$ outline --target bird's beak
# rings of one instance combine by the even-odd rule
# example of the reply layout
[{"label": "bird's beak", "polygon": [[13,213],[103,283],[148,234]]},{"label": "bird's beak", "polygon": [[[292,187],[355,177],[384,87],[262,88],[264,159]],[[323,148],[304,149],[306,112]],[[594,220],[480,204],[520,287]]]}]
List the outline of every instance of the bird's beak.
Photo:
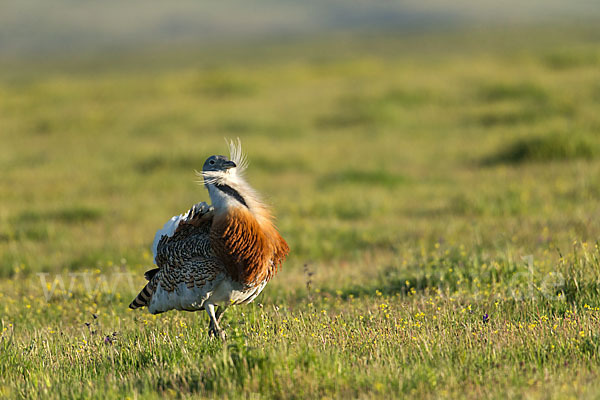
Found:
[{"label": "bird's beak", "polygon": [[232,161],[225,161],[223,165],[226,169],[235,168],[237,165]]}]

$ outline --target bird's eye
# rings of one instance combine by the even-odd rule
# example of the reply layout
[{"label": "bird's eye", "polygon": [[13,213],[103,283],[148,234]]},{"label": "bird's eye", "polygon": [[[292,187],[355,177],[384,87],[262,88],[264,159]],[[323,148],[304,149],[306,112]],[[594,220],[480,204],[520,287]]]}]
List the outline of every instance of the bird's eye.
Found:
[{"label": "bird's eye", "polygon": [[216,163],[215,162],[214,160],[210,160],[209,163],[210,164],[212,165]]}]

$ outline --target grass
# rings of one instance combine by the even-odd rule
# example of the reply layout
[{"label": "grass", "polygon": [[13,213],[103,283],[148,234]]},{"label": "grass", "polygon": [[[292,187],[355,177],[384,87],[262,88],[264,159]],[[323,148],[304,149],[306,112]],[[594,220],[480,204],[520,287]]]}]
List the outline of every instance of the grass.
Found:
[{"label": "grass", "polygon": [[519,139],[508,145],[505,149],[501,149],[498,153],[485,160],[486,164],[503,163],[542,162],[546,161],[559,160],[590,159],[597,158],[600,153],[600,148],[594,139],[589,139],[584,135],[548,134],[548,135],[523,139]]},{"label": "grass", "polygon": [[[564,30],[557,40],[547,41],[545,29],[515,31],[519,47],[507,49],[504,32],[480,33],[486,44],[477,46],[467,34],[402,38],[365,35],[349,42],[345,36],[313,42],[257,46],[254,57],[245,53],[215,53],[221,68],[200,64],[193,54],[136,69],[131,57],[115,58],[110,66],[0,69],[0,137],[1,195],[0,222],[0,398],[189,398],[193,397],[340,398],[596,398],[600,368],[600,281],[599,218],[600,174],[599,145],[598,27]],[[208,155],[225,152],[224,136],[241,138],[250,159],[248,179],[274,208],[278,226],[293,250],[283,269],[254,304],[229,310],[225,316],[226,343],[207,340],[207,315],[171,312],[157,316],[127,310],[127,304],[144,283],[143,272],[153,266],[149,249],[154,233],[169,217],[208,197],[193,175]]]}]

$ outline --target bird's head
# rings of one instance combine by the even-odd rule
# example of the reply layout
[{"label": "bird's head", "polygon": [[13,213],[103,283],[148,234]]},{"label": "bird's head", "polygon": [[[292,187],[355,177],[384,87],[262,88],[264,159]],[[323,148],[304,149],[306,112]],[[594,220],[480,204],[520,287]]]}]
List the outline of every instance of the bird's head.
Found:
[{"label": "bird's head", "polygon": [[205,162],[203,166],[203,174],[212,175],[216,176],[222,174],[229,173],[232,168],[236,168],[237,164],[233,161],[231,161],[228,157],[221,155],[213,155],[208,158]]},{"label": "bird's head", "polygon": [[246,159],[241,149],[241,143],[238,138],[237,142],[232,141],[228,143],[230,148],[230,158],[222,155],[212,155],[205,161],[201,174],[205,187],[208,189],[211,200],[216,210],[239,206],[249,208],[256,198],[256,194],[250,187],[243,178],[243,173],[247,165]]}]

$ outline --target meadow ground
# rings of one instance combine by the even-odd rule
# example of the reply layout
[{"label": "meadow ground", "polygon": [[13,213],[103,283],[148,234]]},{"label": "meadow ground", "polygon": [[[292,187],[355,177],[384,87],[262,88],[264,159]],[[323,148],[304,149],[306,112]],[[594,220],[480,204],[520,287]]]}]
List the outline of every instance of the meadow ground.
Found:
[{"label": "meadow ground", "polygon": [[[330,38],[308,42],[264,45],[243,49],[172,52],[140,62],[125,55],[68,64],[3,64],[0,76],[0,195],[0,398],[95,398],[228,397],[322,398],[373,397],[449,398],[598,398],[600,391],[600,203],[600,28],[580,26],[567,29],[529,28],[395,38],[390,35]],[[155,231],[171,216],[208,197],[193,175],[208,155],[227,151],[222,137],[241,137],[250,160],[248,179],[274,207],[280,229],[293,251],[282,270],[253,305],[231,309],[225,314],[226,343],[207,339],[208,317],[202,313],[167,313],[155,317],[126,307],[144,283],[143,272],[152,267],[149,247]]]}]

